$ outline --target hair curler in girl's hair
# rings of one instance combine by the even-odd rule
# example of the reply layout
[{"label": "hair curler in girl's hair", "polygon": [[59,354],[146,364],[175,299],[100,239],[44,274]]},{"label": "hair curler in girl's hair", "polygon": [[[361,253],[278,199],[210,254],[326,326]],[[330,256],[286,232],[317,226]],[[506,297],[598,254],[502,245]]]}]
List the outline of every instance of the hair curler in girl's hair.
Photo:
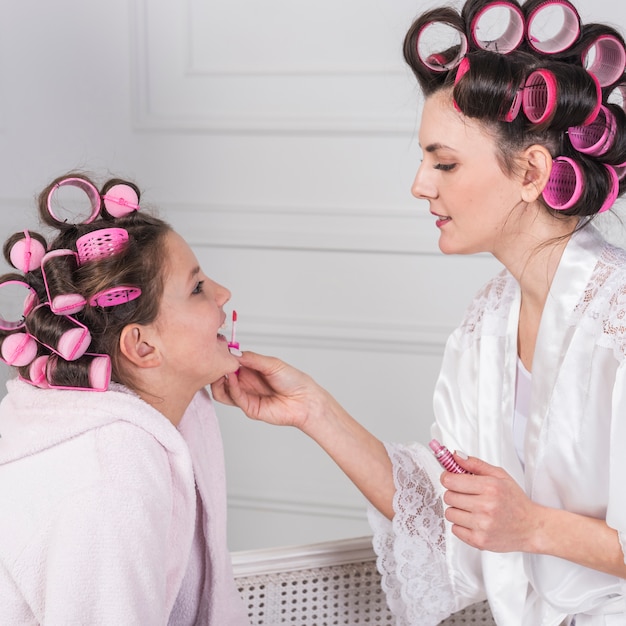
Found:
[{"label": "hair curler in girl's hair", "polygon": [[[93,222],[98,216],[100,212],[101,200],[99,192],[95,186],[88,179],[78,176],[70,176],[56,181],[49,189],[46,200],[46,206],[48,214],[52,220],[52,224],[61,228],[78,223],[83,223],[87,224]],[[66,210],[58,199],[58,195],[59,189],[67,186],[74,187],[83,191],[86,195],[88,199],[90,207],[90,212],[86,218],[82,218],[77,222],[73,222],[64,217],[62,217],[55,212],[55,205],[58,205],[57,210]]]},{"label": "hair curler in girl's hair", "polygon": [[56,249],[49,252],[44,256],[41,266],[42,276],[51,310],[56,314],[68,315],[76,313],[82,309],[87,302],[82,295],[71,291],[74,286],[66,281],[66,277],[74,272],[77,267],[77,254],[70,249]]},{"label": "hair curler in girl's hair", "polygon": [[[581,34],[581,22],[579,14],[573,5],[566,0],[540,0],[533,2],[528,2],[524,7],[526,14],[526,39],[529,46],[538,53],[547,54],[555,54],[565,51],[575,44]],[[545,36],[545,33],[552,33],[554,23],[561,23],[561,27],[556,33]]]},{"label": "hair curler in girl's hair", "polygon": [[103,308],[120,305],[134,300],[140,296],[142,292],[140,288],[135,286],[117,286],[99,292],[90,298],[89,305],[93,307],[101,307]]},{"label": "hair curler in girl's hair", "polygon": [[26,273],[38,268],[46,251],[46,242],[44,238],[37,233],[32,233],[28,230],[24,230],[23,233],[17,233],[7,240],[4,247],[4,255],[6,259],[14,268]]},{"label": "hair curler in girl's hair", "polygon": [[[19,319],[7,319],[3,316],[7,313],[0,314],[0,330],[5,331],[11,331],[23,329],[25,326],[25,318],[39,303],[36,291],[29,285],[23,281],[19,275],[15,274],[9,274],[2,277],[2,282],[0,282],[0,290],[7,289],[15,291],[21,290],[20,298],[23,298],[23,303],[21,311],[21,315]],[[14,298],[16,294],[10,290],[6,300]],[[0,296],[0,303],[2,298]]]},{"label": "hair curler in girl's hair", "polygon": [[572,127],[568,128],[568,136],[573,147],[578,151],[582,153],[597,157],[603,155],[612,147],[615,137],[617,129],[617,123],[614,115],[606,106],[602,105],[598,115],[591,124]]},{"label": "hair curler in girl's hair", "polygon": [[21,367],[30,364],[37,355],[37,343],[33,337],[27,332],[14,332],[3,337],[1,341],[0,352],[3,361],[7,364],[11,366]]},{"label": "hair curler in girl's hair", "polygon": [[566,210],[571,208],[580,198],[582,194],[584,181],[581,169],[577,162],[570,158],[561,156],[554,159],[549,179],[542,193],[543,198],[547,205],[553,209],[558,210]]},{"label": "hair curler in girl's hair", "polygon": [[112,217],[121,217],[133,212],[139,210],[139,193],[137,189],[129,184],[125,183],[119,183],[103,189],[102,198],[104,207],[107,213]]},{"label": "hair curler in girl's hair", "polygon": [[87,262],[104,258],[117,254],[124,249],[129,239],[128,233],[125,229],[119,228],[107,228],[93,231],[82,236],[76,240],[77,253],[79,265],[82,265]]},{"label": "hair curler in girl's hair", "polygon": [[111,363],[109,355],[86,353],[81,359],[81,363],[63,361],[55,355],[50,356],[45,363],[46,385],[52,389],[95,391],[107,391],[111,378]]},{"label": "hair curler in girl's hair", "polygon": [[[468,23],[471,42],[481,49],[503,54],[507,54],[519,47],[524,37],[525,27],[524,14],[518,5],[508,0],[495,0],[477,8],[473,13],[471,9],[465,17]],[[506,23],[506,28],[502,28],[502,23]],[[506,12],[506,18],[502,14]]]},{"label": "hair curler in girl's hair", "polygon": [[91,342],[91,335],[86,326],[70,315],[57,315],[52,312],[48,303],[42,303],[33,309],[26,319],[26,328],[41,344],[68,361],[72,361],[78,359],[85,353]]},{"label": "hair curler in girl's hair", "polygon": [[610,33],[600,35],[591,42],[585,49],[582,54],[581,60],[584,67],[597,78],[599,83],[603,88],[611,85],[618,81],[622,76],[626,67],[626,52],[623,40],[619,39],[616,35]]}]

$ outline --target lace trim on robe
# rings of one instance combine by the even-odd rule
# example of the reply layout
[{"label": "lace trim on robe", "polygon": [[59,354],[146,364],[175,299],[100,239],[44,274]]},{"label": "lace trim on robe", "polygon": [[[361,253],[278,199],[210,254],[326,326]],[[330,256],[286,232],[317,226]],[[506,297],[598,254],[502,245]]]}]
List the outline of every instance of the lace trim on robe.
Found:
[{"label": "lace trim on robe", "polygon": [[454,591],[446,560],[446,534],[442,496],[444,488],[439,484],[440,469],[429,450],[417,443],[409,447],[392,444],[385,444],[392,463],[396,490],[394,498],[394,518],[391,522],[373,507],[369,506],[368,517],[374,534],[373,546],[377,556],[377,565],[382,577],[382,585],[390,609],[397,619],[396,626],[436,626],[454,611]]}]

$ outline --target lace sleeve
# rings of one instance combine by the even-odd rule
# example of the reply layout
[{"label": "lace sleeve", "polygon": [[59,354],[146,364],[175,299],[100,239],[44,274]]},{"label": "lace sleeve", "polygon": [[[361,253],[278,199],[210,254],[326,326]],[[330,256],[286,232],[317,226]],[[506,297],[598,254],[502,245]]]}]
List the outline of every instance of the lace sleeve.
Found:
[{"label": "lace sleeve", "polygon": [[385,443],[393,467],[396,490],[394,498],[394,518],[391,522],[370,505],[368,516],[374,535],[373,546],[377,556],[377,565],[382,577],[382,585],[386,595],[388,606],[397,619],[396,626],[435,626],[452,613],[455,607],[454,592],[446,561],[446,534],[442,496],[443,490],[439,481],[441,470],[429,451],[422,445],[403,446]]}]

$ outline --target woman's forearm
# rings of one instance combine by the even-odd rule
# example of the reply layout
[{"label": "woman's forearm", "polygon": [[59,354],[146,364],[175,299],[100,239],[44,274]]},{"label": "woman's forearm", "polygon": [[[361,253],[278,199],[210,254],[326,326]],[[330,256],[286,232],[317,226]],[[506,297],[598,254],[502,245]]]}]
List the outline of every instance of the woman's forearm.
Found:
[{"label": "woman's forearm", "polygon": [[382,442],[373,435],[346,412],[332,397],[328,396],[317,417],[310,418],[302,430],[320,445],[371,503],[375,507],[390,520],[393,516],[393,498],[395,490],[393,478],[392,463]]}]

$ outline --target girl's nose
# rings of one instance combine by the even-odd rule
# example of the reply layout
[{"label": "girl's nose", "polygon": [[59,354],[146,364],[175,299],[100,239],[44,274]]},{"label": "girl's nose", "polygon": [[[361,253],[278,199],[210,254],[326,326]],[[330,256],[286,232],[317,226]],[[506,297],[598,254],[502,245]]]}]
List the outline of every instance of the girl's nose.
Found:
[{"label": "girl's nose", "polygon": [[220,284],[217,284],[217,300],[219,305],[222,306],[231,299],[232,294],[229,289]]}]

